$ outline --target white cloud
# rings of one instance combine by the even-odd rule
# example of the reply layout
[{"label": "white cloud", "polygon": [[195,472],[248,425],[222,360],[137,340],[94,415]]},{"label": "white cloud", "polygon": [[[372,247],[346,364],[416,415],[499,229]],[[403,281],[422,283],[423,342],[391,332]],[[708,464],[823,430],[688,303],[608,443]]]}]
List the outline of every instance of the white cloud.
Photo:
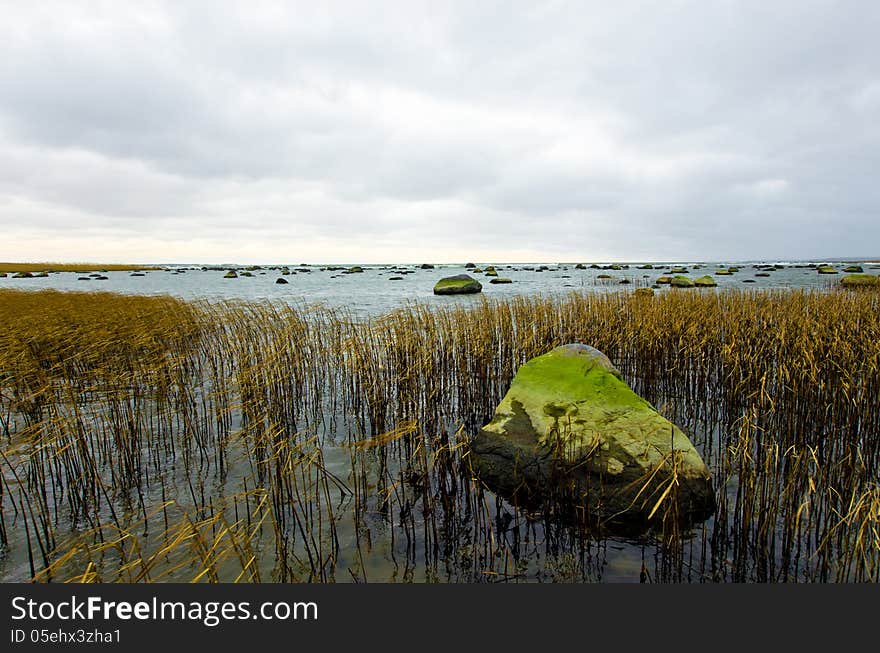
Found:
[{"label": "white cloud", "polygon": [[[873,179],[880,162],[880,105],[877,101],[880,9],[862,3],[849,11],[832,2],[726,3],[542,3],[519,6],[483,3],[177,3],[157,1],[145,3],[7,3],[0,33],[0,258],[63,258],[218,260],[247,259],[374,260],[728,258],[862,255],[877,240],[880,191]],[[828,230],[831,217],[846,228]]]}]

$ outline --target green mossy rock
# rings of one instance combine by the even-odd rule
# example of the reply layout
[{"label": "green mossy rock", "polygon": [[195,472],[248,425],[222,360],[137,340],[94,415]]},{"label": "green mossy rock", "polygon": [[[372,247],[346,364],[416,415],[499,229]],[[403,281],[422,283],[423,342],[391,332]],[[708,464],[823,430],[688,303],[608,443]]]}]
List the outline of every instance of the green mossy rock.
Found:
[{"label": "green mossy rock", "polygon": [[358,266],[354,266],[349,268],[344,272],[349,274],[358,273],[363,273],[364,271],[363,267]]},{"label": "green mossy rock", "polygon": [[831,265],[822,265],[817,267],[818,274],[838,274],[837,270]]},{"label": "green mossy rock", "polygon": [[638,269],[646,270],[650,270],[654,269],[654,266],[651,264],[647,264],[639,266],[638,265]]},{"label": "green mossy rock", "polygon": [[498,275],[497,271],[493,268],[491,269],[487,269],[485,273],[485,276],[492,277],[497,277]]},{"label": "green mossy rock", "polygon": [[497,277],[490,280],[490,284],[508,284],[512,283],[512,279],[506,278]]},{"label": "green mossy rock", "polygon": [[716,287],[717,283],[710,275],[705,275],[694,280],[694,285],[698,287]]},{"label": "green mossy rock", "polygon": [[471,272],[476,273],[481,273],[484,271],[480,268],[475,268],[471,270],[473,271]]},{"label": "green mossy rock", "polygon": [[629,388],[607,357],[599,351],[583,344],[568,344],[533,359],[520,368],[490,423],[483,427],[470,444],[476,472],[491,489],[527,500],[565,497],[586,508],[588,514],[605,519],[647,518],[672,479],[673,466],[677,475],[676,498],[680,512],[706,517],[714,511],[715,503],[709,470],[685,434]]},{"label": "green mossy rock", "polygon": [[435,285],[433,291],[435,295],[472,294],[481,292],[482,286],[478,281],[466,274],[462,274],[440,279]]},{"label": "green mossy rock", "polygon": [[681,288],[687,288],[694,287],[694,281],[688,277],[680,275],[672,277],[670,284],[674,287]]},{"label": "green mossy rock", "polygon": [[861,274],[850,274],[841,278],[840,282],[844,287],[851,288],[880,288],[880,277],[869,274],[859,273]]},{"label": "green mossy rock", "polygon": [[855,273],[863,273],[863,269],[862,266],[856,265],[852,265],[846,267],[843,271],[846,273],[854,274]]},{"label": "green mossy rock", "polygon": [[655,283],[659,285],[670,284],[671,284],[672,280],[672,277],[668,276],[661,276],[659,277],[658,277]]},{"label": "green mossy rock", "polygon": [[675,267],[671,269],[671,273],[674,274],[687,274],[688,272],[689,271],[685,268],[681,267]]},{"label": "green mossy rock", "polygon": [[729,276],[733,274],[732,270],[726,269],[718,269],[720,270],[716,270],[714,274],[718,276]]},{"label": "green mossy rock", "polygon": [[224,278],[229,279],[238,277],[237,273],[233,270],[229,270],[224,276]]}]

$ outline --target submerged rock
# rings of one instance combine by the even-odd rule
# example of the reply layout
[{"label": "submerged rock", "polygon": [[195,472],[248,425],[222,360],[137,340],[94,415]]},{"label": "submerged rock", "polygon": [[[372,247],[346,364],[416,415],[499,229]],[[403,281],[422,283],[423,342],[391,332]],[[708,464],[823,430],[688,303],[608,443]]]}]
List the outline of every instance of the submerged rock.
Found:
[{"label": "submerged rock", "polygon": [[525,501],[565,498],[585,507],[590,515],[604,519],[647,519],[668,486],[676,479],[675,498],[670,491],[665,500],[676,501],[679,513],[706,517],[714,511],[715,503],[709,470],[685,434],[629,388],[608,358],[597,349],[581,344],[567,344],[527,362],[519,370],[492,419],[475,437],[470,446],[476,472],[490,488]]},{"label": "submerged rock", "polygon": [[509,284],[513,281],[509,278],[505,278],[497,277],[490,280],[490,284]]},{"label": "submerged rock", "polygon": [[468,294],[480,293],[482,289],[482,285],[475,279],[466,274],[461,274],[440,279],[435,285],[433,291],[437,295]]}]

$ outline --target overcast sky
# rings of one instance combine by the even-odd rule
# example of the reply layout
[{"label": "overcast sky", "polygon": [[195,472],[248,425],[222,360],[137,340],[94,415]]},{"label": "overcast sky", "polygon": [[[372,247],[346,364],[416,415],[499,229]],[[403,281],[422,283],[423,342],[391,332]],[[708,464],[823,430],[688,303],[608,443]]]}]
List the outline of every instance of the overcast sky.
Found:
[{"label": "overcast sky", "polygon": [[479,1],[326,4],[322,2],[1,2],[0,21],[0,260],[167,262],[366,262],[799,258],[880,255],[880,2],[793,1],[498,3]]}]

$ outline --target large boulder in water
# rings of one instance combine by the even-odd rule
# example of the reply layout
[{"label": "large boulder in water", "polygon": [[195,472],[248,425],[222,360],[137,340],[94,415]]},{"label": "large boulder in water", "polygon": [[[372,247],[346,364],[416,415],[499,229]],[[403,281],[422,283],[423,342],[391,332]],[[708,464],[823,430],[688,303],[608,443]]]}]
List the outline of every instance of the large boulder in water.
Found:
[{"label": "large boulder in water", "polygon": [[439,295],[466,294],[480,293],[482,289],[482,285],[477,280],[466,274],[461,274],[440,279],[435,285],[433,290],[434,294]]},{"label": "large boulder in water", "polygon": [[527,502],[563,496],[573,500],[595,518],[624,521],[648,519],[657,504],[675,500],[679,515],[702,519],[714,512],[715,504],[709,470],[686,435],[629,387],[609,359],[597,349],[581,344],[568,344],[529,361],[520,368],[490,423],[483,427],[471,443],[471,452],[478,475],[491,489]]}]

